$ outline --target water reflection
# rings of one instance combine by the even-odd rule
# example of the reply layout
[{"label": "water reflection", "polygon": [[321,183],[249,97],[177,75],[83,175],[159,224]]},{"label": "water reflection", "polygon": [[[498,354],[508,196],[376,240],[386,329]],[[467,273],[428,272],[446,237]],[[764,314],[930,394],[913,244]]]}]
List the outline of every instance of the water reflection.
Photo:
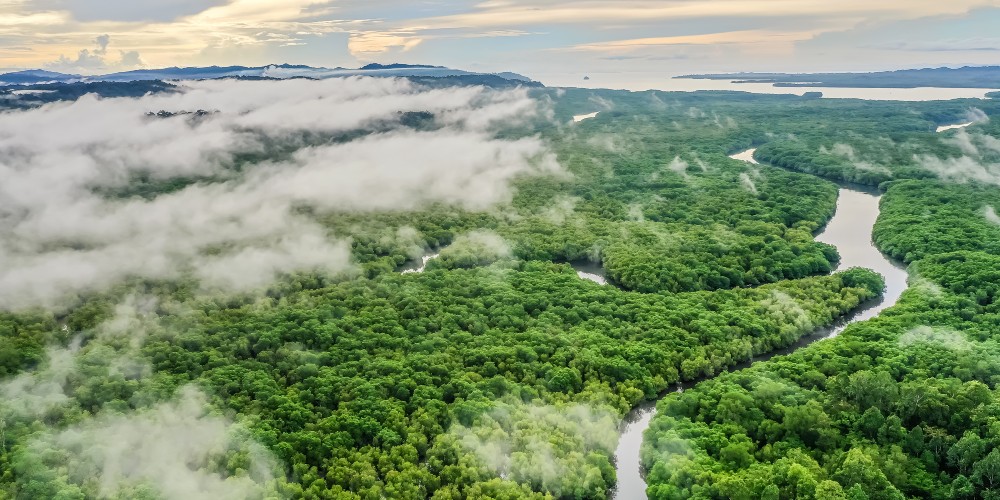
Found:
[{"label": "water reflection", "polygon": [[608,283],[606,276],[606,272],[600,263],[586,262],[575,262],[570,265],[576,270],[578,275],[580,278],[589,280],[602,285],[607,285]]},{"label": "water reflection", "polygon": [[874,270],[885,277],[886,287],[883,300],[878,304],[854,315],[851,322],[855,322],[870,319],[897,302],[907,287],[907,272],[901,264],[893,262],[877,249],[872,241],[871,234],[879,214],[880,195],[851,188],[841,188],[839,195],[836,214],[826,227],[815,239],[838,247],[841,258],[837,271],[853,267],[862,267]]}]

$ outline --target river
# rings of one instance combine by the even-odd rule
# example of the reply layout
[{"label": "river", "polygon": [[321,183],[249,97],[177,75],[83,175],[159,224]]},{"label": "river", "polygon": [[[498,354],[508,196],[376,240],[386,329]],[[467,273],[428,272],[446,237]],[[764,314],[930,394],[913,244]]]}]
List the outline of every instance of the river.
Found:
[{"label": "river", "polygon": [[973,124],[975,122],[967,122],[963,123],[948,125],[944,125],[936,127],[936,132],[940,133],[948,130],[952,130],[965,128]]},{"label": "river", "polygon": [[418,273],[422,273],[424,272],[429,261],[432,260],[440,255],[440,251],[430,251],[421,256],[419,260],[414,260],[404,265],[400,270],[401,274]]},{"label": "river", "polygon": [[577,273],[580,278],[592,281],[601,285],[607,285],[608,283],[606,275],[606,272],[601,264],[588,261],[579,261],[571,263],[571,265]]},{"label": "river", "polygon": [[[836,336],[852,323],[869,319],[895,304],[907,287],[907,273],[904,268],[890,260],[877,249],[872,241],[872,231],[879,214],[880,192],[865,186],[841,184],[835,215],[817,236],[815,240],[834,245],[842,256],[837,271],[853,267],[866,267],[882,274],[886,282],[886,290],[881,300],[861,308],[830,326],[818,329],[789,347],[757,357],[732,369],[742,369],[755,362],[765,361],[775,356],[787,354],[818,341]],[[640,460],[640,449],[644,432],[648,427],[656,412],[656,401],[642,403],[630,412],[623,421],[620,440],[615,455],[618,483],[613,495],[614,500],[633,500],[646,498],[646,484],[642,475]],[[732,158],[756,164],[752,149],[730,156]],[[691,387],[698,381],[679,384],[675,390],[679,392]]]}]

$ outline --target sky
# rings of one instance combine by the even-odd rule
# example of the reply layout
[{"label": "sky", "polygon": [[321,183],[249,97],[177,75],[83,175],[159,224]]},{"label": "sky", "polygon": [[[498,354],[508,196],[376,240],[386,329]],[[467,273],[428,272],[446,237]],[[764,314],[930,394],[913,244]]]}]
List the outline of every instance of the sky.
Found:
[{"label": "sky", "polygon": [[146,67],[288,63],[330,67],[356,67],[370,62],[434,64],[477,71],[516,71],[547,83],[566,84],[590,78],[658,78],[687,73],[743,71],[859,71],[935,66],[1000,64],[1000,0],[621,0],[613,1],[547,0],[0,0],[0,69],[38,68],[81,74],[95,74]]}]

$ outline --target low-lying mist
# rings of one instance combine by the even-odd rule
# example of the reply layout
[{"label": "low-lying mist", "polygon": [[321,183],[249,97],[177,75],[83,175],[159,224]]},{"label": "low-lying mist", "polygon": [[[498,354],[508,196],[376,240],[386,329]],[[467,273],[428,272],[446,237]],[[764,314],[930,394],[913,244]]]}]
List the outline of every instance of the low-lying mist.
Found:
[{"label": "low-lying mist", "polygon": [[[50,104],[33,110],[0,114],[0,293],[0,307],[11,309],[35,306],[61,307],[83,292],[99,291],[130,277],[158,279],[193,277],[206,289],[245,290],[266,285],[280,275],[302,270],[346,277],[354,271],[348,240],[335,238],[309,214],[330,212],[407,210],[438,202],[470,209],[484,209],[511,199],[511,180],[519,175],[559,171],[559,166],[540,138],[530,137],[498,139],[497,130],[546,116],[546,110],[523,90],[496,91],[479,87],[428,89],[397,79],[350,78],[318,81],[207,81],[183,83],[181,92],[133,98],[104,99],[89,95],[76,101]],[[152,187],[152,194],[130,190],[137,182]],[[431,117],[432,124],[409,123],[412,116]]]}]

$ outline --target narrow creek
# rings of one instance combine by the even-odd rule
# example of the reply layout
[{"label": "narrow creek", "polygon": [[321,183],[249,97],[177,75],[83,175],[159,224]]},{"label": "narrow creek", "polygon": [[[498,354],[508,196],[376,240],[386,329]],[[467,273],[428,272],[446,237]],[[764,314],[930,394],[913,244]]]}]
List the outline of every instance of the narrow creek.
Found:
[{"label": "narrow creek", "polygon": [[[834,245],[842,257],[837,270],[853,267],[863,267],[871,269],[883,275],[886,283],[886,289],[882,300],[870,304],[839,320],[835,324],[816,330],[789,347],[757,357],[732,369],[743,369],[756,362],[765,361],[775,356],[787,354],[818,341],[836,336],[849,324],[869,319],[895,304],[907,287],[907,273],[904,268],[890,260],[877,249],[872,241],[872,231],[879,214],[880,192],[864,186],[841,184],[835,215],[817,236],[815,240]],[[640,461],[640,449],[644,432],[648,427],[656,412],[656,401],[641,403],[629,413],[623,421],[620,440],[615,455],[617,485],[612,498],[619,500],[646,499],[646,486]],[[731,158],[757,164],[753,158],[754,148],[731,156]],[[679,384],[675,391],[680,392],[703,380]]]},{"label": "narrow creek", "polygon": [[414,260],[404,265],[400,270],[401,274],[422,273],[424,272],[429,261],[434,259],[440,255],[440,252],[435,250],[426,253],[418,260]]}]

